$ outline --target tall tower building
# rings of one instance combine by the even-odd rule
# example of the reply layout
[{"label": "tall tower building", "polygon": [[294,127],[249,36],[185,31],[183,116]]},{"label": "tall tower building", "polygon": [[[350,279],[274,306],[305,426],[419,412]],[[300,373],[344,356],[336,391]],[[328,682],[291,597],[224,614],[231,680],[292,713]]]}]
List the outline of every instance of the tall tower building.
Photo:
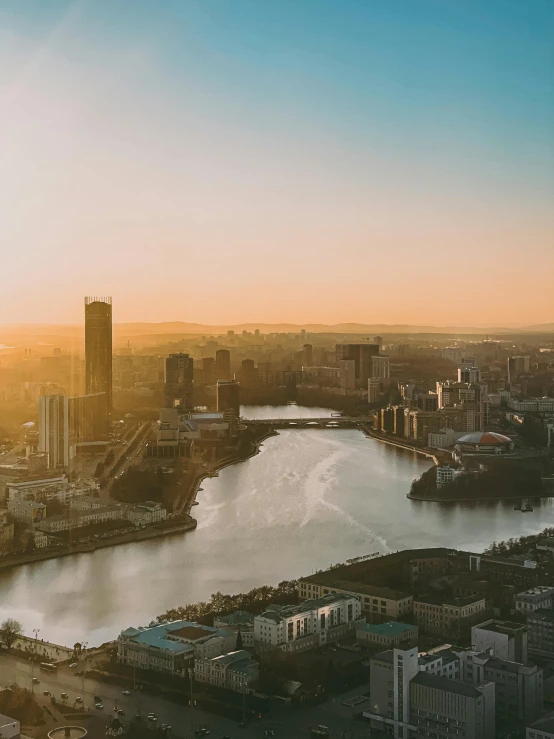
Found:
[{"label": "tall tower building", "polygon": [[217,411],[224,414],[224,417],[229,423],[232,434],[236,431],[240,414],[240,386],[238,382],[234,380],[217,380]]},{"label": "tall tower building", "polygon": [[87,395],[102,393],[107,393],[107,406],[108,423],[112,410],[112,297],[85,297],[85,383]]},{"label": "tall tower building", "polygon": [[309,367],[313,366],[313,344],[304,344],[302,348],[302,362],[303,366]]},{"label": "tall tower building", "polygon": [[39,397],[39,434],[38,451],[47,455],[49,469],[65,468],[69,466],[73,455],[73,446],[71,437],[69,417],[69,405],[68,398],[63,395],[48,395]]},{"label": "tall tower building", "polygon": [[384,355],[371,356],[371,377],[376,378],[382,379],[382,380],[390,378],[390,367],[389,356]]},{"label": "tall tower building", "polygon": [[380,349],[378,344],[363,343],[359,344],[336,344],[336,361],[338,364],[342,360],[354,360],[355,366],[356,386],[365,388],[371,375],[371,357],[379,355]]},{"label": "tall tower building", "polygon": [[164,377],[165,387],[165,403],[166,407],[179,407],[183,410],[188,410],[193,407],[194,391],[194,361],[187,353],[172,353],[165,360],[165,373]]},{"label": "tall tower building", "polygon": [[220,349],[216,351],[215,362],[216,380],[231,380],[231,364],[230,351],[227,349]]}]

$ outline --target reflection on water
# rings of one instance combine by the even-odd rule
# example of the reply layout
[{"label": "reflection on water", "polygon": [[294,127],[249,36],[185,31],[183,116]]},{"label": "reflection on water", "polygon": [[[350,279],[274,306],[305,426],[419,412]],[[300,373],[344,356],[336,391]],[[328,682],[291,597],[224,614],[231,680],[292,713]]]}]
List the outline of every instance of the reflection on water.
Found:
[{"label": "reflection on water", "polygon": [[[547,499],[535,505],[535,511],[524,515],[513,511],[513,504],[500,502],[447,504],[424,503],[405,499],[411,481],[431,464],[426,458],[365,437],[356,430],[308,430],[286,430],[265,442],[256,458],[221,470],[219,477],[205,480],[194,511],[199,523],[196,531],[52,560],[0,573],[0,619],[11,615],[23,621],[27,632],[38,626],[42,637],[68,644],[83,640],[93,644],[115,637],[122,626],[144,624],[169,607],[208,598],[213,591],[239,592],[264,583],[273,584],[364,553],[394,551],[405,547],[446,546],[480,550],[492,541],[536,532],[554,523],[553,501]],[[325,416],[333,412],[289,406],[264,409],[265,417]]]}]

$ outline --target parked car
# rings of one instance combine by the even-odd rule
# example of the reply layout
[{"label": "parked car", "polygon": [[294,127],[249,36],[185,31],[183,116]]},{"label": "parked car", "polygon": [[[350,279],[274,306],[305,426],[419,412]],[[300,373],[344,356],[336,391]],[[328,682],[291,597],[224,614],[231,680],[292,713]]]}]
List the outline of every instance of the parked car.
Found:
[{"label": "parked car", "polygon": [[38,678],[34,677],[33,676],[32,681],[35,684],[39,684],[40,682],[40,680]]},{"label": "parked car", "polygon": [[99,709],[103,709],[104,706],[103,705],[101,702],[97,702],[96,704],[95,702],[95,708],[101,710]]},{"label": "parked car", "polygon": [[75,698],[75,702],[80,703],[84,702],[83,701],[82,697],[78,696]]},{"label": "parked car", "polygon": [[78,663],[74,662],[69,665],[69,667],[73,669],[74,668],[78,667]]},{"label": "parked car", "polygon": [[64,700],[69,698],[68,694],[64,692],[61,693],[61,698],[64,699]]},{"label": "parked car", "polygon": [[122,694],[126,696],[130,696],[131,695],[131,691],[127,690],[123,690],[122,693]]},{"label": "parked car", "polygon": [[51,695],[50,691],[46,690],[42,692],[44,696],[49,696]]}]

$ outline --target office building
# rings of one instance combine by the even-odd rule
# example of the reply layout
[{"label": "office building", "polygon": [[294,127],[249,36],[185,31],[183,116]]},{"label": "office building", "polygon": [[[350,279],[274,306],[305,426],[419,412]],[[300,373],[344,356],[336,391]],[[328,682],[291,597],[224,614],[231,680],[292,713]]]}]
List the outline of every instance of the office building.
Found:
[{"label": "office building", "polygon": [[183,411],[192,409],[194,401],[194,361],[187,353],[175,353],[169,355],[165,360],[164,386],[165,400],[165,407],[170,408],[175,407],[179,408]]},{"label": "office building", "polygon": [[382,382],[380,379],[371,377],[368,381],[368,403],[373,404],[379,402],[381,395],[381,390]]},{"label": "office building", "polygon": [[377,344],[364,343],[360,344],[336,344],[336,359],[337,363],[345,359],[349,359],[355,361],[355,374],[357,387],[362,388],[367,387],[367,383],[371,375],[371,357],[379,354],[379,347]]},{"label": "office building", "polygon": [[410,683],[418,674],[418,651],[417,646],[406,650],[396,648],[378,653],[370,658],[370,708],[362,714],[370,723],[371,729],[378,729],[398,739],[409,736],[408,732],[412,728],[410,722]]},{"label": "office building", "polygon": [[231,367],[231,362],[230,351],[227,349],[219,349],[216,351],[215,362],[215,366],[216,380],[232,380]]},{"label": "office building", "polygon": [[511,622],[492,619],[474,626],[471,630],[471,641],[473,648],[480,652],[490,650],[492,656],[498,659],[526,664],[528,653],[528,630],[525,625]]},{"label": "office building", "polygon": [[509,357],[507,361],[508,383],[511,384],[515,382],[520,375],[529,374],[530,368],[530,356],[519,355],[517,356]]},{"label": "office building", "polygon": [[383,355],[371,356],[371,378],[378,378],[381,380],[388,379],[390,376],[390,365],[389,356]]},{"label": "office building", "polygon": [[455,736],[461,739],[495,739],[495,688],[493,683],[487,682],[473,686],[460,681],[430,674],[420,671],[411,681],[409,686],[410,722],[413,732],[410,737],[434,737],[434,739],[450,739]]},{"label": "office building", "polygon": [[469,367],[458,367],[457,379],[459,383],[477,383],[481,382],[481,372],[480,368],[473,366]]},{"label": "office building", "polygon": [[343,391],[354,391],[356,387],[355,364],[354,360],[343,359],[339,361],[339,368],[340,386]]},{"label": "office building", "polygon": [[348,634],[353,634],[356,628],[361,622],[361,601],[358,597],[342,594],[332,594],[303,602],[298,605],[272,606],[254,619],[254,635],[256,647],[261,651],[275,647],[287,652],[296,652],[314,649],[336,640]]},{"label": "office building", "polygon": [[109,424],[112,408],[112,298],[85,297],[85,378],[86,394],[106,393],[107,397],[106,407],[108,416],[107,423]]},{"label": "office building", "polygon": [[214,384],[217,378],[215,376],[215,357],[204,357],[202,360],[202,374],[203,384],[209,385]]},{"label": "office building", "polygon": [[516,610],[524,614],[528,614],[543,608],[546,609],[551,609],[554,601],[554,587],[539,585],[515,595],[515,606]]},{"label": "office building", "polygon": [[228,417],[237,420],[240,416],[240,385],[237,381],[231,380],[217,380],[217,411],[224,414],[224,417]]},{"label": "office building", "polygon": [[485,615],[486,605],[486,598],[480,595],[474,595],[466,597],[448,597],[433,594],[428,596],[422,595],[414,596],[413,603],[414,619],[423,633],[451,638],[460,637],[463,629]]},{"label": "office building", "polygon": [[197,682],[212,685],[216,687],[246,694],[252,689],[259,676],[259,663],[255,661],[246,650],[238,650],[207,659],[196,659],[194,669],[194,677]]},{"label": "office building", "polygon": [[69,415],[69,405],[68,398],[63,395],[47,395],[39,397],[39,431],[38,452],[47,454],[48,460],[48,469],[68,468],[74,455],[74,443],[71,437]]},{"label": "office building", "polygon": [[535,610],[527,615],[527,623],[529,643],[529,650],[532,654],[550,657],[554,657],[554,609],[550,608],[540,608]]},{"label": "office building", "polygon": [[68,405],[70,436],[76,447],[77,452],[80,446],[99,441],[107,441],[109,437],[108,395],[104,392],[90,395],[73,396],[68,398]]}]

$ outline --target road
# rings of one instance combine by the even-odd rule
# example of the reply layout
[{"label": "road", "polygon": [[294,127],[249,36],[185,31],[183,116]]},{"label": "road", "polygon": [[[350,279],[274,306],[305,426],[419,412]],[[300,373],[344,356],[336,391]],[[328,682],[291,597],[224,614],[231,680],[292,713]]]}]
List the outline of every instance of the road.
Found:
[{"label": "road", "polygon": [[[104,725],[112,715],[114,707],[124,709],[127,719],[138,713],[145,715],[152,711],[157,714],[159,724],[165,723],[172,726],[171,739],[194,737],[194,729],[206,727],[214,739],[239,736],[248,739],[264,737],[264,730],[273,729],[276,738],[308,739],[310,726],[325,725],[329,727],[331,739],[364,739],[369,736],[369,728],[363,723],[353,721],[352,715],[364,708],[364,703],[352,710],[341,703],[344,699],[367,691],[367,686],[363,686],[318,706],[294,710],[278,707],[273,710],[273,716],[254,721],[248,727],[239,727],[236,721],[186,706],[181,706],[158,697],[132,690],[130,697],[122,694],[123,687],[93,681],[88,678],[78,677],[70,668],[61,668],[55,673],[44,672],[24,659],[0,653],[0,685],[17,684],[21,687],[34,690],[39,701],[50,700],[42,695],[47,690],[61,702],[61,693],[65,692],[70,697],[64,702],[70,706],[76,705],[75,698],[80,696],[88,713],[96,717],[92,722],[97,731],[101,721],[99,714],[104,715]],[[102,711],[94,708],[94,694],[102,697],[104,707]],[[41,682],[35,686],[32,682],[33,673]]]}]

